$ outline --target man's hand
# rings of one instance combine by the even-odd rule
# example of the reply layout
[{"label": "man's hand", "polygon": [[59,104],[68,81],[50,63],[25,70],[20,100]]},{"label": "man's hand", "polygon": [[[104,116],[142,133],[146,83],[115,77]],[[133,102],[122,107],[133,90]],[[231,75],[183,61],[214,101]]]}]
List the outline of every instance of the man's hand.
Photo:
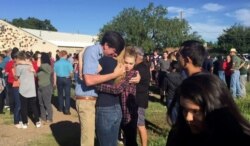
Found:
[{"label": "man's hand", "polygon": [[124,74],[125,74],[126,70],[125,72],[125,68],[124,65],[119,63],[116,67],[113,73],[114,73],[116,77],[120,76]]},{"label": "man's hand", "polygon": [[138,71],[137,70],[137,74],[136,77],[131,78],[129,81],[129,83],[139,83],[139,82],[141,78],[141,77]]}]

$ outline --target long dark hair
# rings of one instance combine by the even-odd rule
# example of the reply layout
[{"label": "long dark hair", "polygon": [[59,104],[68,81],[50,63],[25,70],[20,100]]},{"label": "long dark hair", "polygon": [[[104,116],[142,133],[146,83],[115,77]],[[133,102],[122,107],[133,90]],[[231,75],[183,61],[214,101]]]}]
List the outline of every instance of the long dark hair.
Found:
[{"label": "long dark hair", "polygon": [[182,128],[187,127],[185,123],[186,123],[184,118],[182,114],[182,108],[180,107],[180,97],[191,100],[193,102],[201,107],[204,113],[205,117],[209,114],[216,110],[220,109],[227,108],[231,114],[238,122],[243,131],[247,134],[250,135],[250,125],[248,121],[242,116],[235,102],[234,101],[232,96],[225,83],[218,78],[217,76],[203,73],[203,74],[196,75],[189,77],[183,81],[176,91],[176,93],[173,101],[170,107],[168,113],[168,115],[170,118],[174,107],[178,107],[178,112],[177,119],[173,125],[173,127],[180,128]]},{"label": "long dark hair", "polygon": [[48,53],[42,52],[41,55],[41,64],[46,64],[46,63],[50,65],[51,65],[50,57]]}]

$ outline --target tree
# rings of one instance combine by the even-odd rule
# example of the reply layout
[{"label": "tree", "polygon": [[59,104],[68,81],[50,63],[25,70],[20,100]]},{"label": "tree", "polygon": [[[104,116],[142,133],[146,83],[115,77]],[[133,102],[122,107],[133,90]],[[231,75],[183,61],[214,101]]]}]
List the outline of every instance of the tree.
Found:
[{"label": "tree", "polygon": [[154,49],[158,49],[160,50],[167,47],[176,47],[180,45],[184,41],[188,39],[192,39],[201,40],[201,37],[195,33],[189,33],[191,28],[185,20],[180,20],[176,18],[172,19],[167,19],[167,9],[161,5],[156,7],[151,2],[148,7],[143,9],[139,10],[135,8],[126,8],[115,17],[109,22],[100,29],[99,39],[103,37],[102,36],[105,31],[112,30],[120,32],[126,41],[126,45],[135,45],[143,47],[147,52],[151,51]]},{"label": "tree", "polygon": [[250,27],[245,27],[239,24],[235,24],[229,28],[225,30],[224,29],[224,34],[220,35],[218,39],[218,45],[222,48],[226,49],[229,51],[231,47],[237,48],[238,52],[241,53],[246,53],[246,52],[250,53]]},{"label": "tree", "polygon": [[57,31],[57,29],[51,24],[50,20],[46,19],[43,21],[36,18],[30,17],[29,17],[25,20],[21,18],[13,19],[10,23],[17,27],[29,28],[32,29],[46,30],[53,31]]}]

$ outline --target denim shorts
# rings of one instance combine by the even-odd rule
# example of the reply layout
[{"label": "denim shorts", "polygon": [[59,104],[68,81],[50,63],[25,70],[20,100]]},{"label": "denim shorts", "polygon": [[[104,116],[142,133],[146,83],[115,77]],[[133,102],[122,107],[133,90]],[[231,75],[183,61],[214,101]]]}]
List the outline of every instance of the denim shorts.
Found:
[{"label": "denim shorts", "polygon": [[138,109],[138,115],[137,126],[145,126],[145,109],[140,107]]}]

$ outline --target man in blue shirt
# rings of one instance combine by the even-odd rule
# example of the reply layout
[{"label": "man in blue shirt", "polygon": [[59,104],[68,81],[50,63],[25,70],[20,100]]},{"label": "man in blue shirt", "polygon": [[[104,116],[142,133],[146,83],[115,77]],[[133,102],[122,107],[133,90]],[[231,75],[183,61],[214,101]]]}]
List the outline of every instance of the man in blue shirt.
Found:
[{"label": "man in blue shirt", "polygon": [[73,67],[71,63],[67,60],[67,52],[63,50],[63,51],[60,52],[60,59],[54,63],[54,86],[57,86],[58,96],[58,111],[61,112],[63,111],[64,103],[63,92],[65,95],[65,107],[64,114],[68,115],[72,114],[70,112],[70,98],[71,82],[71,78],[73,74]]},{"label": "man in blue shirt", "polygon": [[[113,73],[103,75],[99,75],[98,72],[99,59],[104,55],[107,56],[115,56],[119,55],[124,48],[125,43],[122,37],[119,33],[112,31],[107,31],[103,36],[101,40],[100,44],[94,45],[86,48],[83,54],[82,59],[82,64],[83,65],[79,64],[79,76],[83,80],[78,79],[76,83],[75,93],[76,97],[76,106],[79,117],[81,128],[81,146],[94,146],[95,128],[95,107],[97,94],[94,89],[93,85],[105,82],[115,78],[125,73],[125,67],[118,65]],[[81,62],[81,55],[79,55],[79,62]]]}]

